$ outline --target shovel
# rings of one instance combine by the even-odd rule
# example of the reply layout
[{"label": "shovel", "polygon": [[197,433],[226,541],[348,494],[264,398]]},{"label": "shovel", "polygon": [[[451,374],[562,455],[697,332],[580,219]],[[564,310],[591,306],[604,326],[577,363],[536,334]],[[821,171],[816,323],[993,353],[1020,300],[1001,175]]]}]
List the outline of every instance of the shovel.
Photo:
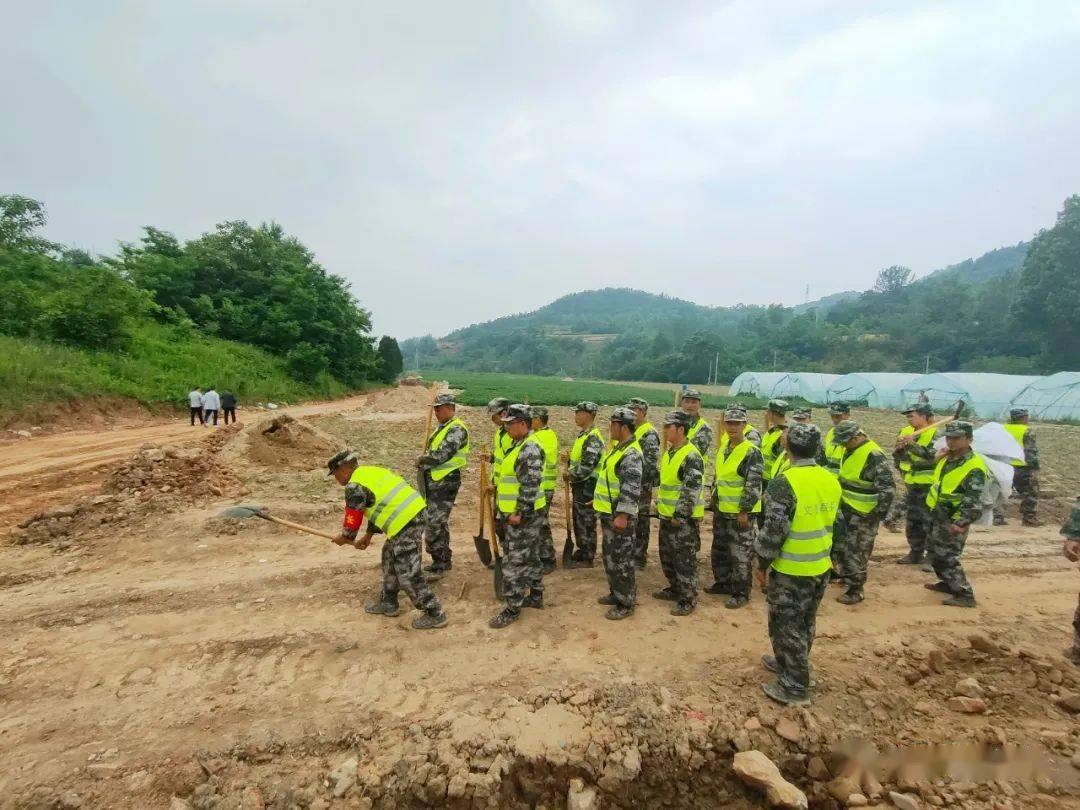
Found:
[{"label": "shovel", "polygon": [[571,490],[568,478],[564,479],[565,511],[566,536],[562,552],[562,567],[567,568],[572,561],[572,555],[574,551],[574,542],[572,532],[572,509]]},{"label": "shovel", "polygon": [[491,496],[495,490],[489,488],[489,497],[486,499],[487,503],[487,513],[491,523],[491,533],[490,542],[494,568],[493,574],[494,580],[494,590],[496,597],[500,599],[504,598],[504,592],[501,550],[499,544],[495,527],[494,500]]},{"label": "shovel", "polygon": [[474,537],[474,544],[479,558],[485,567],[491,568],[493,559],[491,546],[485,535],[485,531],[487,508],[487,489],[486,485],[487,473],[487,459],[482,457],[480,463],[480,478],[479,483],[480,489],[479,502],[480,506],[479,519],[479,534]]},{"label": "shovel", "polygon": [[227,508],[219,513],[219,517],[244,519],[251,517],[256,517],[303,532],[331,540],[337,539],[338,535],[328,533],[269,514],[264,507],[256,504],[240,505]]}]

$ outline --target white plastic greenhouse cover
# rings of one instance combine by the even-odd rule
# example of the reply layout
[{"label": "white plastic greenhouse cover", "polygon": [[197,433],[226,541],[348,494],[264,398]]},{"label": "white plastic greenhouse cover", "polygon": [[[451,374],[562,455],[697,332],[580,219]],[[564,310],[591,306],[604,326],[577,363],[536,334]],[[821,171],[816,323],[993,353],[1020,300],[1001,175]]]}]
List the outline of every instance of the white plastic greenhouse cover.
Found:
[{"label": "white plastic greenhouse cover", "polygon": [[777,382],[789,375],[789,372],[742,372],[734,379],[729,390],[730,395],[745,394],[762,397],[770,397]]},{"label": "white plastic greenhouse cover", "polygon": [[1035,376],[1010,375],[989,373],[937,373],[915,377],[904,386],[903,391],[906,399],[914,400],[924,393],[935,410],[944,413],[954,408],[958,399],[963,399],[972,413],[983,418],[996,418],[1005,414],[1014,398],[1026,387],[1042,378]]},{"label": "white plastic greenhouse cover", "polygon": [[1010,406],[1028,408],[1031,418],[1050,420],[1069,419],[1080,420],[1080,372],[1060,372],[1040,379],[1027,386],[1015,396]]},{"label": "white plastic greenhouse cover", "polygon": [[798,397],[815,404],[827,404],[826,392],[830,384],[837,379],[839,375],[808,372],[796,372],[787,374],[774,385],[771,394],[775,397]]},{"label": "white plastic greenhouse cover", "polygon": [[903,388],[915,375],[900,373],[879,373],[850,373],[837,377],[829,386],[827,392],[827,401],[867,401],[869,407],[888,409],[898,408],[904,405]]}]

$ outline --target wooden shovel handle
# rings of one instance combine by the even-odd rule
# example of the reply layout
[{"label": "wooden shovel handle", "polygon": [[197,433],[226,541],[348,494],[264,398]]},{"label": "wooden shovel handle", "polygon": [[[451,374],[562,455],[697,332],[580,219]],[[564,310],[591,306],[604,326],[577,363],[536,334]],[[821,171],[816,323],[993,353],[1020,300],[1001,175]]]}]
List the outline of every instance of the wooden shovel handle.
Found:
[{"label": "wooden shovel handle", "polygon": [[333,540],[337,539],[338,535],[328,533],[297,523],[265,513],[260,516],[272,522],[285,526],[292,529],[328,539]]}]

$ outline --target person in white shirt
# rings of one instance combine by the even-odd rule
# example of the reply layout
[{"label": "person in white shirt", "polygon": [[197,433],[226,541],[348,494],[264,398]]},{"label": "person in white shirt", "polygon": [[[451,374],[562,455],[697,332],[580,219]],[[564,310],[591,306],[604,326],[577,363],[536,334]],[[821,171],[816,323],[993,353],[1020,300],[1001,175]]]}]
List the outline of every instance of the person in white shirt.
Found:
[{"label": "person in white shirt", "polygon": [[198,417],[200,424],[204,424],[203,409],[203,398],[200,388],[197,386],[188,393],[190,420],[190,425],[194,426],[196,417]]},{"label": "person in white shirt", "polygon": [[207,390],[202,396],[204,427],[209,423],[212,418],[215,427],[218,421],[218,414],[220,407],[220,398],[213,386],[208,386]]}]

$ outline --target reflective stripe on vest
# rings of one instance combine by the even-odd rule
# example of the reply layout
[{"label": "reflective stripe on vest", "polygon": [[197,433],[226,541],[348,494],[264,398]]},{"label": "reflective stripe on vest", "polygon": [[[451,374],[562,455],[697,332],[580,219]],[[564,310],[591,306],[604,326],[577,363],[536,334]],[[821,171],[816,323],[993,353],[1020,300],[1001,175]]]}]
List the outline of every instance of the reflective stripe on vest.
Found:
[{"label": "reflective stripe on vest", "polygon": [[628,452],[635,451],[641,454],[641,449],[635,438],[621,447],[613,449],[604,455],[599,465],[600,471],[594,488],[593,507],[595,512],[603,514],[612,514],[614,506],[618,503],[621,490],[621,483],[616,472],[616,468],[619,462]]},{"label": "reflective stripe on vest", "polygon": [[1016,467],[1026,467],[1026,453],[1024,450],[1024,438],[1029,429],[1029,425],[1017,423],[1004,423],[1002,427],[1020,444],[1021,450],[1021,454],[1025,456],[1025,460],[1012,460],[1011,464]]},{"label": "reflective stripe on vest", "polygon": [[425,508],[426,504],[422,496],[400,476],[385,468],[370,466],[357,467],[349,482],[359,484],[372,492],[376,501],[369,513],[369,521],[391,538],[395,537],[403,528]]},{"label": "reflective stripe on vest", "polygon": [[460,418],[455,417],[441,427],[429,438],[428,445],[429,451],[439,449],[451,427],[458,425],[465,431],[466,437],[465,442],[461,448],[447,461],[429,469],[429,473],[433,481],[440,481],[453,471],[466,467],[470,445],[468,428]]},{"label": "reflective stripe on vest", "polygon": [[541,487],[544,492],[552,492],[556,489],[557,479],[558,451],[558,437],[553,429],[546,427],[532,433],[532,437],[544,452],[545,459],[544,470]]},{"label": "reflective stripe on vest", "polygon": [[[528,443],[536,444],[543,454],[543,448],[535,439],[533,434],[529,434],[519,443],[510,449],[502,461],[497,482],[497,498],[499,510],[505,514],[511,514],[516,511],[520,489],[520,483],[515,472],[515,464],[521,449]],[[533,505],[534,510],[543,509],[547,502],[542,486],[538,491],[538,496]]]},{"label": "reflective stripe on vest", "polygon": [[[727,447],[722,446],[716,457],[714,480],[716,495],[717,510],[722,513],[737,514],[745,489],[745,479],[739,472],[739,467],[754,445],[750,441],[743,439],[725,458],[723,454]],[[759,499],[750,511],[758,514],[763,508]]]},{"label": "reflective stripe on vest", "polygon": [[817,465],[791,466],[781,474],[791,486],[795,496],[795,509],[788,534],[784,541],[778,558],[770,566],[778,572],[794,576],[819,576],[830,569],[833,526],[841,497],[840,484],[828,471]]},{"label": "reflective stripe on vest", "polygon": [[[700,451],[688,440],[678,451],[671,447],[662,455],[660,463],[660,481],[657,496],[657,513],[662,517],[670,518],[674,515],[683,487],[679,471],[685,459],[690,455],[700,455]],[[702,518],[704,514],[704,500],[700,490],[692,512],[692,518]]]},{"label": "reflective stripe on vest", "polygon": [[834,444],[834,437],[835,427],[831,427],[827,432],[825,437],[823,450],[826,469],[835,476],[839,475],[840,464],[846,449],[841,445]]},{"label": "reflective stripe on vest", "polygon": [[[917,459],[909,452],[905,460],[899,461],[898,466],[903,473],[904,482],[908,485],[929,486],[933,480],[933,468],[913,469],[913,462]],[[919,446],[928,447],[933,443],[935,436],[935,430],[927,430],[914,439]],[[900,436],[911,435],[917,429],[909,425],[900,430]]]},{"label": "reflective stripe on vest", "polygon": [[493,460],[490,475],[491,481],[494,483],[499,470],[505,455],[513,445],[513,440],[505,430],[506,429],[500,426],[496,430],[492,438],[492,456]]},{"label": "reflective stripe on vest", "polygon": [[947,455],[940,460],[934,470],[934,480],[926,498],[926,504],[931,510],[935,509],[939,502],[949,508],[949,515],[954,521],[958,516],[961,499],[956,493],[957,489],[970,472],[977,469],[982,470],[985,476],[989,476],[989,472],[983,459],[978,453],[973,453],[971,458],[963,464],[947,473],[943,473],[943,469],[948,459]]},{"label": "reflective stripe on vest", "polygon": [[781,428],[771,429],[762,437],[761,446],[761,450],[764,462],[763,475],[764,480],[769,481],[773,476],[772,469],[782,449],[778,443],[783,432]]},{"label": "reflective stripe on vest", "polygon": [[[721,431],[721,435],[718,444],[719,453],[725,452],[730,442],[730,439],[725,431]],[[755,430],[751,424],[747,422],[744,427],[743,432],[744,437],[748,436],[751,432]]]},{"label": "reflective stripe on vest", "polygon": [[[599,439],[603,446],[604,440],[599,430],[594,426],[582,433],[575,440],[571,448],[569,456],[569,463],[573,466],[580,463],[583,452],[584,445],[589,436],[594,435]],[[595,479],[598,473],[595,468],[591,477]]]},{"label": "reflective stripe on vest", "polygon": [[875,490],[872,482],[861,478],[869,455],[875,450],[881,452],[881,448],[873,440],[868,440],[852,451],[845,451],[839,471],[839,480],[842,490],[842,501],[852,509],[862,514],[869,514],[878,506],[879,496]]}]

